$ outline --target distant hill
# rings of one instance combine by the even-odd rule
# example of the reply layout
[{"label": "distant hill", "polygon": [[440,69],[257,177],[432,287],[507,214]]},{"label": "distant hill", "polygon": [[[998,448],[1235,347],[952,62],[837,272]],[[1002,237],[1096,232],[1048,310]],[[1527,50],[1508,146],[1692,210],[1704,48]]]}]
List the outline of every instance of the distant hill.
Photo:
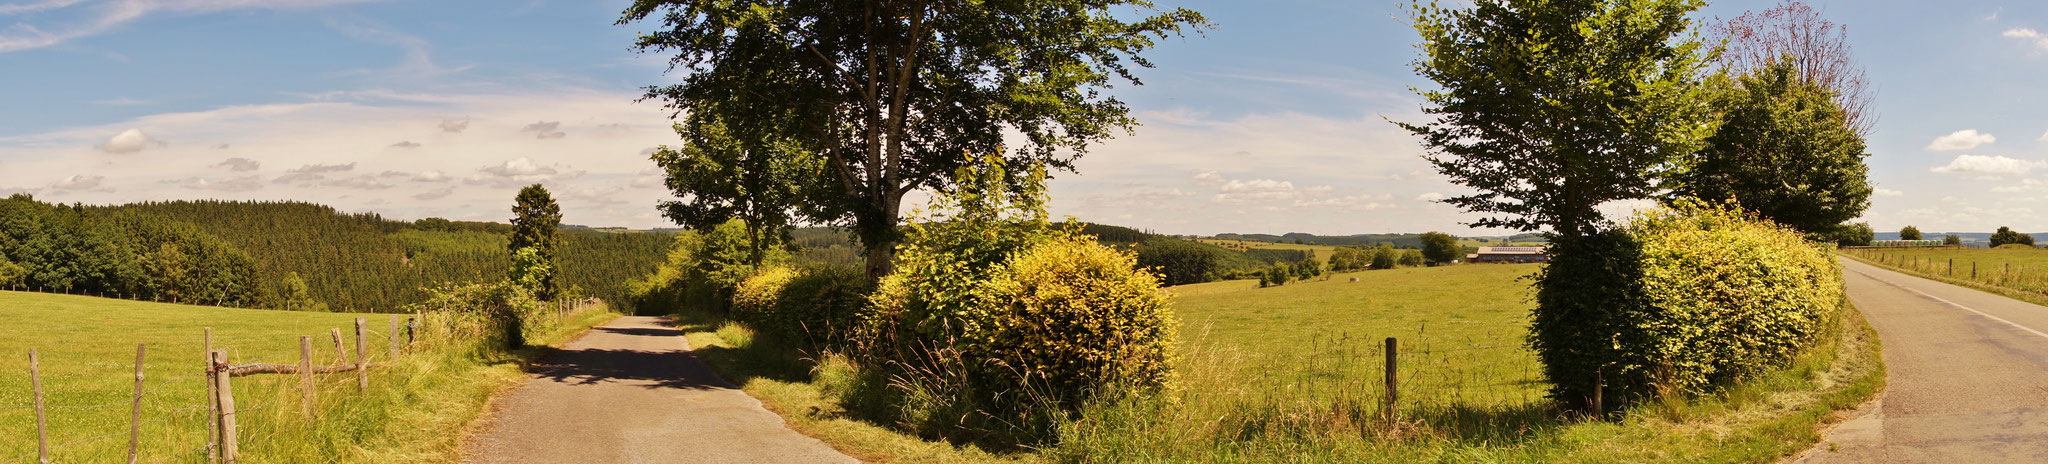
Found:
[{"label": "distant hill", "polygon": [[[1934,232],[1922,232],[1923,239],[1930,240],[1940,240],[1949,235],[1956,235],[1963,240],[1965,246],[1981,247],[1988,246],[1991,233]],[[1900,240],[1898,232],[1878,232],[1874,234],[1874,240]],[[2032,233],[2031,236],[2035,238],[2037,243],[2048,243],[2048,233]]]},{"label": "distant hill", "polygon": [[[1325,236],[1303,233],[1289,233],[1280,235],[1264,234],[1243,234],[1228,233],[1216,235],[1212,238],[1223,240],[1241,240],[1280,243],[1296,243],[1314,245],[1365,247],[1385,245],[1396,248],[1417,249],[1421,248],[1420,233],[1368,234],[1361,234],[1342,236]],[[1513,243],[1545,242],[1543,234],[1526,233],[1503,237],[1498,236],[1486,237],[1466,237],[1486,241],[1496,241],[1504,238]]]}]

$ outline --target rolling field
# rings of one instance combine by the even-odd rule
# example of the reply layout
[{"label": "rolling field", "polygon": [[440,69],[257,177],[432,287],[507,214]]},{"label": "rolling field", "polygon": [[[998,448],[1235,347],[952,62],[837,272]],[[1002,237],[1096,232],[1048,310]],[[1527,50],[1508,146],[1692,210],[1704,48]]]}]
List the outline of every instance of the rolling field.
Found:
[{"label": "rolling field", "polygon": [[[206,392],[202,379],[202,327],[213,327],[214,348],[228,350],[234,363],[266,362],[297,363],[299,335],[314,335],[314,364],[339,364],[327,330],[341,327],[349,351],[353,352],[353,318],[368,318],[368,352],[373,363],[387,361],[387,316],[217,308],[18,292],[0,292],[0,367],[0,463],[21,457],[34,461],[36,434],[27,351],[39,349],[52,453],[63,462],[114,462],[126,459],[136,344],[147,344],[140,450],[140,462],[204,462],[201,446],[207,442]],[[481,359],[456,343],[436,344],[422,338],[419,350],[392,366],[372,369],[370,390],[357,393],[352,374],[325,375],[321,378],[314,426],[302,415],[296,376],[260,375],[234,378],[244,457],[253,462],[342,461],[451,461],[457,432],[481,411],[484,400],[501,386],[524,376],[514,359]],[[536,343],[555,342],[606,317],[590,310]]]},{"label": "rolling field", "polygon": [[1241,251],[1256,249],[1294,250],[1306,250],[1312,252],[1314,258],[1323,263],[1327,264],[1329,257],[1340,247],[1324,245],[1310,245],[1287,243],[1278,243],[1244,240],[1196,239],[1197,242],[1212,244],[1232,250]]},{"label": "rolling field", "polygon": [[1928,277],[1976,287],[2039,304],[2048,304],[2048,250],[2036,249],[2002,249],[1951,247],[1902,247],[1898,248],[1860,248],[1843,250],[1843,254],[1874,264]]}]

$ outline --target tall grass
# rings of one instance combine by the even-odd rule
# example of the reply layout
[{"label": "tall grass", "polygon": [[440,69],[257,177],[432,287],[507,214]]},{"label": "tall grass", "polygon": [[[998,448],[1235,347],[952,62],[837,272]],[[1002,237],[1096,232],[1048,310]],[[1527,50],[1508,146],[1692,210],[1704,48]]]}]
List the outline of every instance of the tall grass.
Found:
[{"label": "tall grass", "polygon": [[[201,327],[214,327],[215,348],[229,350],[232,363],[298,363],[298,335],[313,335],[315,364],[343,364],[327,334],[329,328],[342,328],[349,355],[353,359],[353,317],[366,316],[370,330],[366,352],[372,363],[369,389],[358,391],[354,373],[320,375],[310,417],[302,407],[298,375],[256,375],[233,378],[242,455],[250,462],[444,462],[457,460],[461,430],[481,412],[489,395],[526,377],[521,365],[535,350],[508,352],[490,349],[489,332],[476,324],[427,313],[415,343],[393,362],[389,357],[386,316],[231,309],[123,301],[71,296],[0,292],[0,341],[0,350],[16,360],[0,370],[0,462],[36,453],[35,424],[26,366],[26,351],[33,347],[41,351],[44,386],[49,408],[51,444],[59,462],[118,462],[126,459],[135,343],[148,343],[140,450],[141,462],[204,462],[209,423],[201,358]],[[531,344],[552,344],[616,315],[599,306],[559,322],[548,319],[533,327]]]}]

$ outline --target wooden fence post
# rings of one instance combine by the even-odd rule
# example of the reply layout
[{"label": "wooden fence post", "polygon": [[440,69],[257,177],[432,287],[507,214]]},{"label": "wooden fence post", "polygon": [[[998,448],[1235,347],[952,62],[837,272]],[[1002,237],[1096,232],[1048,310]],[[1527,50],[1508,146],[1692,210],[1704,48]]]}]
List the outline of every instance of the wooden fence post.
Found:
[{"label": "wooden fence post", "polygon": [[231,383],[232,374],[228,360],[228,354],[224,349],[212,352],[213,372],[212,381],[216,383],[216,397],[220,406],[219,415],[221,427],[220,442],[219,446],[222,459],[226,464],[234,464],[238,458],[238,448],[236,410]]},{"label": "wooden fence post", "polygon": [[143,396],[145,375],[144,370],[146,344],[138,344],[136,358],[134,376],[135,383],[133,399],[131,405],[131,423],[130,438],[127,463],[132,464],[138,463],[139,432],[141,417],[141,404]]},{"label": "wooden fence post", "polygon": [[347,364],[348,358],[342,340],[341,334],[338,328],[330,328],[330,334],[337,358],[336,364]]},{"label": "wooden fence post", "polygon": [[30,375],[34,399],[38,445],[38,459],[41,464],[49,464],[51,459],[49,454],[44,394],[40,380],[39,353],[37,349],[31,349],[29,353],[30,367]]},{"label": "wooden fence post", "polygon": [[416,341],[416,333],[419,322],[419,313],[416,312],[413,317],[408,318],[406,334],[407,337],[406,346],[411,347]]},{"label": "wooden fence post", "polygon": [[1386,401],[1384,408],[1384,416],[1390,420],[1394,418],[1397,410],[1398,392],[1398,342],[1396,338],[1390,337],[1385,340],[1385,367]]},{"label": "wooden fence post", "polygon": [[217,384],[212,377],[214,370],[212,355],[213,351],[212,332],[210,327],[205,327],[204,332],[204,346],[203,359],[205,368],[203,372],[207,373],[206,386],[208,413],[208,440],[206,445],[209,462],[219,462],[219,451],[218,446],[220,430]]},{"label": "wooden fence post", "polygon": [[389,329],[387,333],[389,357],[392,361],[396,361],[399,355],[398,334],[398,322],[395,314],[389,316]]},{"label": "wooden fence post", "polygon": [[313,419],[312,408],[315,401],[315,385],[312,360],[311,336],[300,336],[300,351],[301,359],[299,365],[302,394],[302,412],[310,424]]},{"label": "wooden fence post", "polygon": [[358,376],[358,381],[359,391],[366,390],[368,385],[367,375],[366,346],[366,325],[365,318],[355,317],[356,351],[356,369]]},{"label": "wooden fence post", "polygon": [[1596,378],[1595,391],[1592,400],[1592,405],[1595,419],[1604,420],[1604,366],[1596,368]]}]

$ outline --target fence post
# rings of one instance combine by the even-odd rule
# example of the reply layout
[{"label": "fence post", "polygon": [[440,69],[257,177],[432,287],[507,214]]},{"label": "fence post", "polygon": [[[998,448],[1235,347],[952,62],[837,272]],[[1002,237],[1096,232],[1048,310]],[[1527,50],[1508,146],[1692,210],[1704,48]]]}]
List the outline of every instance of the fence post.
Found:
[{"label": "fence post", "polygon": [[138,344],[136,358],[134,375],[135,385],[133,399],[131,405],[131,427],[127,463],[132,464],[138,463],[139,431],[141,416],[141,404],[143,396],[145,375],[144,370],[146,344]]},{"label": "fence post", "polygon": [[210,327],[205,327],[204,332],[204,346],[203,359],[205,367],[204,372],[207,373],[206,386],[208,413],[208,440],[206,445],[209,462],[218,462],[220,457],[218,448],[220,429],[217,384],[212,377],[214,370],[212,355],[213,351],[212,332]]},{"label": "fence post", "polygon": [[302,412],[310,424],[313,420],[312,407],[315,401],[315,384],[311,358],[312,352],[310,336],[301,336],[299,341],[301,359],[299,365],[302,394]]},{"label": "fence post", "polygon": [[398,322],[395,314],[389,316],[389,322],[387,334],[389,354],[389,359],[396,361],[399,355],[398,334]]},{"label": "fence post", "polygon": [[338,328],[330,328],[330,334],[337,358],[336,364],[347,364],[348,358],[342,340],[341,334]]},{"label": "fence post", "polygon": [[415,343],[416,339],[416,333],[419,322],[419,313],[416,312],[413,317],[408,318],[407,323],[406,338],[407,336],[406,346],[409,347]]},{"label": "fence post", "polygon": [[359,391],[367,389],[368,383],[366,365],[367,367],[366,354],[366,325],[365,318],[355,317],[356,351],[356,369],[358,376],[358,383]]},{"label": "fence post", "polygon": [[219,414],[221,429],[219,448],[224,463],[233,464],[238,460],[238,449],[236,411],[231,383],[232,373],[229,368],[227,351],[222,350],[212,352],[213,380],[216,384],[216,398],[220,405]]},{"label": "fence post", "polygon": [[52,462],[49,453],[47,435],[47,424],[45,412],[45,403],[44,394],[40,380],[39,353],[37,349],[31,349],[29,353],[30,367],[30,375],[33,391],[38,443],[38,459],[41,464],[48,464]]},{"label": "fence post", "polygon": [[1949,257],[1948,264],[1948,269],[1945,273],[1945,275],[1953,276],[1954,266],[1954,259]]},{"label": "fence post", "polygon": [[1595,419],[1604,420],[1604,365],[1596,368],[1596,379],[1595,392],[1592,403]]},{"label": "fence post", "polygon": [[1397,361],[1398,351],[1398,342],[1396,338],[1390,337],[1385,340],[1385,365],[1386,403],[1384,407],[1384,416],[1390,420],[1394,418],[1397,410],[1398,392],[1398,365]]}]

